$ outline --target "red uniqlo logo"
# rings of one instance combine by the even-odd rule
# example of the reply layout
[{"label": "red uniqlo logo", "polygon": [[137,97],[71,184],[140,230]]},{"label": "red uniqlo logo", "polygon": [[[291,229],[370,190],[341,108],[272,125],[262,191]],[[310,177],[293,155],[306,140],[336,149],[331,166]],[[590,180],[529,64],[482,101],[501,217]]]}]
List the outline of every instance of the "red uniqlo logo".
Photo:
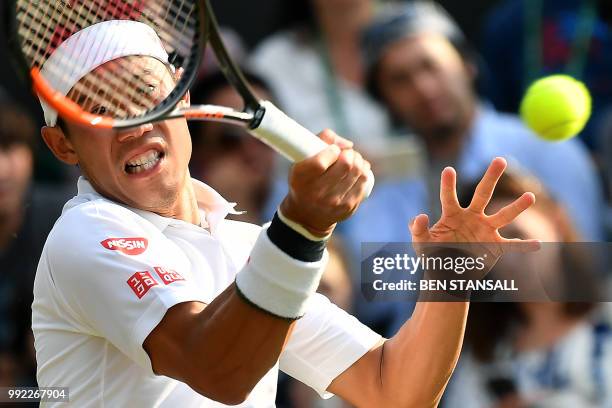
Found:
[{"label": "red uniqlo logo", "polygon": [[127,283],[134,292],[139,299],[141,299],[148,292],[151,287],[158,285],[157,281],[154,279],[148,271],[143,271],[141,272],[137,272],[128,279]]},{"label": "red uniqlo logo", "polygon": [[167,285],[177,281],[186,280],[179,273],[173,270],[160,267],[154,267],[154,269],[159,276],[162,280],[165,285]]}]

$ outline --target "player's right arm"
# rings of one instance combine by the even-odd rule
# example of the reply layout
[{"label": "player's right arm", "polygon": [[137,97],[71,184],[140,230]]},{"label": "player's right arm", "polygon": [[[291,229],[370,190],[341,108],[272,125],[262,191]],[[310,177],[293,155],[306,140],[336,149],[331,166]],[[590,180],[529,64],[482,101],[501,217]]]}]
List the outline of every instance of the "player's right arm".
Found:
[{"label": "player's right arm", "polygon": [[[189,302],[178,304],[169,309],[161,321],[145,340],[143,346],[149,356],[155,373],[171,377],[186,383],[205,396],[226,404],[236,404],[244,400],[259,381],[276,363],[295,321],[285,317],[301,313],[298,303],[304,303],[310,294],[315,291],[324,263],[322,259],[324,244],[304,242],[305,238],[275,219],[265,234],[275,228],[276,233],[258,238],[272,241],[275,247],[258,251],[257,246],[251,254],[251,262],[259,269],[255,274],[244,269],[240,272],[236,283],[229,287],[211,303]],[[324,237],[332,232],[336,223],[351,215],[364,197],[369,165],[359,154],[352,150],[348,142],[324,131],[321,137],[329,143],[336,143],[340,148],[332,146],[316,156],[294,165],[290,177],[290,192],[281,207],[284,216],[297,223],[314,236]],[[262,281],[274,278],[268,269],[280,268],[287,261],[287,275],[295,274],[297,280],[286,280],[281,286],[296,286],[295,294],[289,289],[272,294],[274,282],[266,288],[259,287]],[[305,267],[302,272],[289,263],[303,263]],[[309,285],[304,276],[311,274],[317,269]],[[254,259],[263,252],[269,263],[262,259]],[[297,286],[309,286],[301,291]],[[317,247],[321,252],[316,257]],[[282,250],[283,254],[273,253]]]}]

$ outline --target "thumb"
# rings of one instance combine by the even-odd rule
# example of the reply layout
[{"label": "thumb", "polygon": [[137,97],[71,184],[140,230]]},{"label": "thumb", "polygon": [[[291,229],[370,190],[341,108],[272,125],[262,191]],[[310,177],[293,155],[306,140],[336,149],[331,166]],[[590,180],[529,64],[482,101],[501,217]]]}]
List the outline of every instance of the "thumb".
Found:
[{"label": "thumb", "polygon": [[420,242],[429,241],[429,217],[425,214],[420,214],[411,221],[409,228],[413,238],[413,241]]}]

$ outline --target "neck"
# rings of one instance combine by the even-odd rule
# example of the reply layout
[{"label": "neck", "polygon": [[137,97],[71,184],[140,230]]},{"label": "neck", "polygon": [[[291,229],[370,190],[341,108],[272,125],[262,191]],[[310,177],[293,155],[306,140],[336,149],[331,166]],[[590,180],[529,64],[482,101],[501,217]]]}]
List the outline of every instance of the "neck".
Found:
[{"label": "neck", "polygon": [[187,174],[186,183],[174,205],[166,211],[159,213],[159,215],[184,221],[196,225],[201,225],[200,213],[198,208],[196,195],[189,175]]},{"label": "neck", "polygon": [[340,77],[352,83],[361,84],[363,80],[361,61],[360,34],[364,27],[370,22],[374,12],[372,2],[364,1],[343,10],[332,9],[328,7],[319,7],[316,11],[318,26],[327,46],[332,66],[334,70]]},{"label": "neck", "polygon": [[[465,142],[468,137],[476,119],[476,107],[473,105],[468,108],[469,110],[463,117],[463,119],[457,121],[457,125],[442,135],[438,134],[431,134],[425,135],[424,141],[429,157],[433,160],[440,161],[453,160],[459,157]],[[444,140],[440,141],[441,137]]]}]

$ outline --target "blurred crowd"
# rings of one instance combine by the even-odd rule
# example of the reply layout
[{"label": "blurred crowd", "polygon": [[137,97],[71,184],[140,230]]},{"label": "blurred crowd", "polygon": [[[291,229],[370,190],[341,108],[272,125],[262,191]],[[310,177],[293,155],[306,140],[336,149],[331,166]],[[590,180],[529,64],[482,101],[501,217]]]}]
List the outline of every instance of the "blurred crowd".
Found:
[{"label": "blurred crowd", "polygon": [[[240,37],[238,27],[225,27],[223,37],[259,97],[271,100],[315,134],[328,127],[353,141],[372,163],[378,185],[353,218],[340,225],[330,245],[331,260],[319,290],[385,336],[392,336],[412,313],[411,302],[370,302],[361,295],[361,243],[366,242],[408,242],[411,238],[406,224],[416,215],[427,212],[434,221],[440,215],[439,178],[442,168],[453,165],[459,173],[458,188],[467,196],[494,156],[506,157],[511,169],[501,181],[490,208],[500,208],[527,190],[535,192],[538,203],[505,230],[508,237],[536,237],[545,242],[606,242],[612,238],[612,3],[605,0],[499,0],[482,21],[480,38],[467,38],[465,31],[440,4],[426,1],[327,0],[292,0],[294,15],[290,25],[249,47],[254,42]],[[464,351],[443,403],[444,407],[612,407],[612,323],[605,303],[475,303],[470,313]],[[30,321],[33,279],[45,239],[67,200],[74,194],[78,169],[65,167],[52,161],[38,137],[42,111],[20,106],[21,96],[13,95],[15,78],[1,78],[0,94],[0,386],[36,384]],[[286,179],[289,163],[241,129],[227,124],[201,122],[189,124],[193,143],[191,175],[207,183],[246,213],[234,218],[262,225],[269,220],[287,191]],[[556,143],[544,142],[528,130],[516,114],[522,95],[531,81],[552,73],[566,73],[585,82],[593,96],[593,116],[585,130],[574,139]],[[191,93],[192,104],[215,104],[241,109],[242,101],[207,55]],[[279,407],[342,407],[336,399],[321,401],[313,392],[287,378],[280,379]],[[564,280],[563,267],[573,255],[560,252],[537,263],[550,279]],[[609,271],[600,271],[600,280],[607,283]],[[499,268],[513,268],[502,262]]]}]

